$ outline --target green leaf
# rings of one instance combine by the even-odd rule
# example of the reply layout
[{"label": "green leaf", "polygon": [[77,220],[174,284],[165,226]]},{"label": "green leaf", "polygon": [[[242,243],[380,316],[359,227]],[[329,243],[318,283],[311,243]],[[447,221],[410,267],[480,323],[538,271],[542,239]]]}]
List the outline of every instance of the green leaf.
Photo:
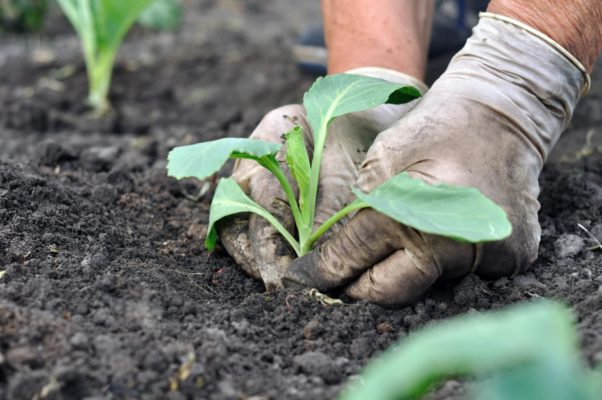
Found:
[{"label": "green leaf", "polygon": [[215,227],[215,223],[224,217],[240,213],[251,212],[261,216],[267,220],[286,238],[297,253],[299,252],[299,247],[298,243],[274,216],[246,195],[237,183],[232,178],[221,179],[217,187],[211,204],[207,238],[205,242],[206,248],[211,251],[214,249],[218,236]]},{"label": "green leaf", "polygon": [[149,6],[152,0],[130,0],[126,1],[120,0],[90,0],[93,6],[93,13],[97,34],[97,40],[100,47],[108,46],[110,49],[120,45],[125,35],[144,10]]},{"label": "green leaf", "polygon": [[[535,399],[558,400],[588,400],[601,399],[602,393],[596,387],[596,381],[581,367],[580,363],[570,360],[564,365],[549,363],[545,358],[534,360],[528,363],[506,370],[499,371],[474,385],[470,391],[473,395],[469,397],[475,400],[530,400]],[[558,371],[558,367],[563,368]]]},{"label": "green leaf", "polygon": [[180,24],[182,17],[182,8],[178,0],[153,0],[151,4],[143,12],[138,20],[141,25],[154,29],[163,30],[173,30]]},{"label": "green leaf", "polygon": [[[550,384],[556,380],[560,382],[570,382],[567,378],[571,378],[583,372],[580,365],[577,336],[573,327],[573,319],[569,311],[559,304],[544,301],[537,303],[524,304],[510,310],[477,315],[467,315],[430,326],[404,340],[367,366],[360,379],[346,389],[340,399],[345,400],[356,400],[373,399],[388,400],[415,399],[424,394],[436,383],[444,378],[471,375],[482,377],[531,365],[541,368],[539,379],[545,379],[540,384]],[[513,399],[517,397],[485,397],[489,399]],[[567,389],[567,393],[576,388],[572,385]]]},{"label": "green leaf", "polygon": [[297,183],[299,190],[300,207],[303,208],[309,187],[310,179],[310,163],[305,142],[302,127],[296,126],[285,134],[287,149],[286,160],[292,175]]},{"label": "green leaf", "polygon": [[281,146],[280,144],[244,138],[226,138],[222,139],[190,145],[177,147],[170,151],[167,164],[168,175],[180,179],[189,177],[193,177],[199,179],[204,179],[212,175],[220,169],[229,158],[246,158],[260,161],[275,157]]},{"label": "green leaf", "polygon": [[386,81],[381,79],[349,74],[336,74],[317,79],[310,89],[304,96],[303,103],[307,113],[307,118],[315,136],[315,142],[319,143],[320,135],[325,135],[327,126],[333,118],[349,113],[370,109],[386,103],[391,104],[403,104],[420,97],[420,93],[416,88]]},{"label": "green leaf", "polygon": [[472,242],[479,242],[499,240],[506,238],[511,234],[512,228],[503,209],[486,197],[476,189],[442,184],[430,185],[418,179],[413,179],[405,172],[385,181],[368,195],[356,189],[352,190],[356,196],[371,207],[403,224],[424,232],[448,237],[458,240]]},{"label": "green leaf", "polygon": [[414,87],[393,83],[384,80],[352,74],[337,74],[318,79],[304,96],[304,106],[306,110],[308,121],[313,131],[314,137],[314,151],[311,166],[309,192],[307,198],[307,204],[302,210],[303,216],[309,227],[313,227],[322,155],[328,131],[328,127],[333,118],[349,113],[365,110],[387,103],[394,104],[401,104],[420,97],[420,92]]}]

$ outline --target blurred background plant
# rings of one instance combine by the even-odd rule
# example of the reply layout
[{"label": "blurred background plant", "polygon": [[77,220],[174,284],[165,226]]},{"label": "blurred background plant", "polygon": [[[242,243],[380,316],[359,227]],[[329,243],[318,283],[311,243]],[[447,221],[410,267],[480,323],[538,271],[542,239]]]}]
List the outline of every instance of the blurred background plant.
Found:
[{"label": "blurred background plant", "polygon": [[174,30],[180,26],[182,18],[182,6],[179,0],[153,0],[149,6],[145,9],[139,18],[138,21],[142,26],[153,29],[162,30]]},{"label": "blurred background plant", "polygon": [[39,30],[42,26],[44,22],[48,5],[48,0],[0,0],[0,32],[22,33],[29,32],[33,32]]},{"label": "blurred background plant", "polygon": [[[132,25],[136,22],[145,27],[158,30],[175,30],[180,24],[182,16],[182,8],[179,0],[56,0],[58,4],[78,35],[82,46],[89,80],[89,90],[88,103],[98,116],[103,115],[110,107],[108,96],[114,62],[122,41]],[[47,0],[0,0],[0,31],[15,33],[25,33],[39,30],[43,25],[48,7],[52,4]]]},{"label": "blurred background plant", "polygon": [[111,83],[112,73],[116,57],[123,40],[134,23],[140,19],[147,26],[159,29],[172,29],[179,24],[181,15],[180,6],[177,0],[56,0],[79,37],[85,60],[87,70],[89,85],[88,105],[92,108],[97,116],[105,115],[110,108],[110,103],[108,97]]}]

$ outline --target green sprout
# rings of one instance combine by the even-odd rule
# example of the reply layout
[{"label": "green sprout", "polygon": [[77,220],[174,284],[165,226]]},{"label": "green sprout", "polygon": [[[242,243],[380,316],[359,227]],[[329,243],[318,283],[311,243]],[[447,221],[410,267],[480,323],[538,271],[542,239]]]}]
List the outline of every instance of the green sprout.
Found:
[{"label": "green sprout", "polygon": [[151,4],[143,11],[138,20],[139,24],[145,27],[158,30],[167,31],[173,30],[179,26],[182,20],[183,10],[179,0],[152,0]]},{"label": "green sprout", "polygon": [[229,158],[241,158],[254,160],[271,172],[279,182],[287,198],[296,226],[296,235],[288,232],[276,218],[246,195],[232,178],[220,179],[212,202],[206,247],[212,251],[218,238],[214,223],[227,216],[247,212],[256,213],[269,221],[289,243],[299,257],[308,253],[319,238],[338,221],[352,212],[371,207],[397,221],[420,231],[449,237],[460,241],[477,242],[500,240],[510,235],[512,228],[504,211],[476,189],[442,184],[430,185],[402,173],[384,182],[369,194],[353,189],[356,199],[332,216],[314,231],[314,220],[322,155],[326,141],[329,125],[335,117],[376,107],[383,104],[403,104],[418,98],[421,94],[414,87],[397,84],[378,79],[348,74],[340,74],[318,79],[304,97],[304,105],[314,138],[313,160],[309,161],[302,128],[297,125],[284,135],[286,146],[286,161],[299,192],[298,199],[276,156],[282,145],[253,139],[228,138],[173,148],[168,157],[168,174],[178,179],[191,177],[205,179],[217,172]]},{"label": "green sprout", "polygon": [[42,26],[44,22],[47,10],[47,0],[0,0],[0,32],[4,31],[9,32],[27,32],[38,31]]},{"label": "green sprout", "polygon": [[57,0],[64,13],[71,23],[81,42],[85,60],[89,84],[88,104],[100,115],[110,108],[108,98],[108,94],[110,86],[113,67],[117,53],[125,36],[131,27],[152,0]]},{"label": "green sprout", "polygon": [[428,327],[393,346],[377,359],[372,361],[355,381],[346,388],[340,396],[340,400],[362,400],[367,399],[394,400],[419,399],[444,379],[466,377],[477,378],[476,383],[469,384],[471,399],[504,400],[528,400],[535,399],[558,400],[592,400],[602,398],[602,370],[587,370],[579,356],[578,337],[574,330],[574,317],[563,305],[547,301],[519,305],[510,310],[474,315],[466,315]]}]

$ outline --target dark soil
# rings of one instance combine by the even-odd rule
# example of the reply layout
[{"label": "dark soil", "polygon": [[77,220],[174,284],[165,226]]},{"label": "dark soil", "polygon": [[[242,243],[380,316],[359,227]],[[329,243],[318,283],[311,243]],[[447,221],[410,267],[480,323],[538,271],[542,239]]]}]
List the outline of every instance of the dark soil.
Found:
[{"label": "dark soil", "polygon": [[[297,101],[313,79],[302,75],[292,62],[290,44],[307,21],[316,22],[317,6],[290,1],[190,0],[184,25],[179,32],[158,34],[137,29],[129,39],[116,68],[112,98],[116,110],[101,122],[90,117],[82,103],[86,90],[86,79],[77,43],[56,11],[41,38],[7,37],[0,39],[0,275],[0,399],[188,399],[330,399],[373,356],[425,323],[459,314],[493,309],[539,297],[562,299],[576,311],[584,356],[591,365],[602,360],[602,251],[590,251],[587,235],[578,227],[579,223],[602,239],[602,75],[595,75],[592,93],[580,104],[572,124],[542,175],[541,220],[543,232],[539,259],[527,274],[490,282],[469,275],[455,286],[439,286],[417,305],[392,311],[362,302],[326,308],[302,292],[265,293],[261,284],[245,276],[224,252],[206,253],[200,243],[206,229],[209,195],[197,202],[188,199],[202,188],[196,182],[178,183],[164,176],[166,152],[175,145],[225,136],[247,136],[265,112],[281,104]],[[436,397],[459,396],[462,391],[457,382],[448,382]]]}]

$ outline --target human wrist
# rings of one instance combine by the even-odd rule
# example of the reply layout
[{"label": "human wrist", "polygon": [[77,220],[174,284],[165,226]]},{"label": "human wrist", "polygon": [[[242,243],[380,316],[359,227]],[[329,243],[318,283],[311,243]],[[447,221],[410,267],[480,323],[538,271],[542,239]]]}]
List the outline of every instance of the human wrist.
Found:
[{"label": "human wrist", "polygon": [[583,64],[588,72],[592,71],[596,59],[602,48],[602,3],[598,0],[561,0],[553,3],[548,0],[492,0],[486,11],[515,19],[545,34],[562,46]]},{"label": "human wrist", "polygon": [[420,79],[424,77],[434,4],[434,0],[380,0],[376,2],[369,0],[359,0],[351,2],[344,0],[322,0],[326,45],[328,49],[328,72],[332,74],[368,66],[380,67],[399,71]]}]

